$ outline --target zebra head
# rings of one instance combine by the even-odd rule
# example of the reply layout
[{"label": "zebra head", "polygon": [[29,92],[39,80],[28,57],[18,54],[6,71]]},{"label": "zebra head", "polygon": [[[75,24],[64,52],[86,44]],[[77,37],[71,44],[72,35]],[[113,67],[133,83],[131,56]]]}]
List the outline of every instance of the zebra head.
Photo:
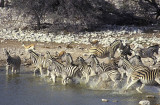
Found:
[{"label": "zebra head", "polygon": [[99,62],[97,58],[94,54],[92,54],[84,61],[87,61],[85,62],[89,64],[87,65],[91,65],[92,68],[93,66],[99,64]]},{"label": "zebra head", "polygon": [[66,66],[67,65],[73,64],[73,60],[71,54],[70,53],[66,53],[61,56],[61,60],[62,62],[66,62]]},{"label": "zebra head", "polygon": [[77,64],[81,65],[86,64],[85,59],[84,61],[83,57],[77,57],[77,60],[76,58],[75,64]]},{"label": "zebra head", "polygon": [[132,50],[129,44],[127,44],[124,46],[123,47],[121,50],[121,55],[126,55],[127,57],[127,55],[131,56],[132,54]]},{"label": "zebra head", "polygon": [[4,48],[4,52],[7,57],[11,56],[10,55],[9,52],[5,49]]}]

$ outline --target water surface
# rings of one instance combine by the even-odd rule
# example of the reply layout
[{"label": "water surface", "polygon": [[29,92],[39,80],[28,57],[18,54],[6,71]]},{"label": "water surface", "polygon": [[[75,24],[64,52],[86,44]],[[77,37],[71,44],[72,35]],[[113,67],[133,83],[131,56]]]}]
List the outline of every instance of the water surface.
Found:
[{"label": "water surface", "polygon": [[[38,77],[39,76],[33,76],[32,73],[26,72],[21,72],[21,74],[17,75],[12,75],[6,76],[5,73],[4,68],[0,68],[0,93],[1,91],[0,98],[0,105],[138,105],[138,102],[143,99],[147,99],[145,95],[153,95],[157,97],[148,99],[149,100],[151,101],[151,105],[155,105],[159,103],[160,103],[159,99],[160,97],[158,93],[159,92],[159,88],[157,87],[149,86],[145,88],[149,91],[146,93],[141,94],[137,93],[127,94],[120,94],[117,92],[109,90],[94,90],[88,89],[79,85],[74,85],[64,86],[58,83],[54,85],[47,79]],[[106,102],[102,102],[101,99],[107,99],[110,101]],[[27,68],[22,68],[25,69]]]}]

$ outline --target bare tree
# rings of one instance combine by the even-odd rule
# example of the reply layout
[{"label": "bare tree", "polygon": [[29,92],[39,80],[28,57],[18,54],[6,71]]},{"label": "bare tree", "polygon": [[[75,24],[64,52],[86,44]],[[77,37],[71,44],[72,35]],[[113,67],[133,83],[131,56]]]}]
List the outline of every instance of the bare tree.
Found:
[{"label": "bare tree", "polygon": [[27,16],[27,15],[32,17],[33,20],[36,21],[36,25],[37,25],[36,29],[39,30],[41,29],[41,22],[43,18],[44,20],[45,15],[47,12],[49,8],[51,2],[55,0],[13,0],[12,2],[12,6],[15,8],[19,10]]},{"label": "bare tree", "polygon": [[[158,17],[160,16],[160,4],[158,4],[158,2],[156,2],[156,0],[144,0],[149,3],[151,6],[153,6],[153,8],[155,8],[156,11],[155,12],[154,15],[156,15],[156,19],[158,19]],[[160,3],[160,2],[159,3]]]}]

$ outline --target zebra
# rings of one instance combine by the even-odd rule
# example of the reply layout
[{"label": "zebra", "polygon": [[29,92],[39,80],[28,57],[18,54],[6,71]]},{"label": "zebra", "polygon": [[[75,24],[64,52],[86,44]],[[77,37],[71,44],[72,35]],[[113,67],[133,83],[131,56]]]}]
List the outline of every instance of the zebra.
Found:
[{"label": "zebra", "polygon": [[119,69],[118,70],[121,74],[121,79],[123,79],[124,75],[125,72],[127,76],[127,85],[129,81],[130,79],[130,74],[131,76],[132,72],[142,70],[151,70],[146,66],[139,66],[135,65],[135,66],[131,64],[128,60],[122,57],[121,57],[118,64]]},{"label": "zebra", "polygon": [[13,68],[12,69],[12,73],[20,73],[20,72],[21,58],[18,56],[12,56],[14,57],[10,56],[9,52],[5,49],[4,50],[5,54],[7,58],[6,63],[6,76],[9,72],[9,67]]},{"label": "zebra", "polygon": [[72,64],[68,65],[64,65],[61,63],[53,59],[52,58],[52,62],[49,67],[50,68],[48,68],[50,72],[51,78],[53,81],[54,84],[56,81],[56,77],[62,77],[62,84],[65,85],[67,84],[69,79],[73,79],[74,76],[76,76],[76,74],[80,74],[77,72],[80,71],[78,66],[76,65],[70,65]]},{"label": "zebra", "polygon": [[[122,52],[127,55],[131,55],[132,54],[129,48],[131,47],[127,47],[130,45],[126,44],[126,46],[123,46],[123,44],[121,40],[115,40],[114,42],[109,45],[111,46],[103,47],[93,47],[89,49],[89,53],[96,55],[98,58],[106,58],[104,57],[114,58],[115,52],[116,52],[118,48],[124,51]],[[123,50],[124,49],[126,50]],[[128,52],[125,52],[126,51]]]},{"label": "zebra", "polygon": [[57,76],[58,77],[62,77],[62,72],[64,71],[65,67],[63,64],[54,59],[48,59],[52,62],[48,68],[49,72],[50,70],[50,75],[53,82],[54,84],[56,81]]},{"label": "zebra", "polygon": [[145,58],[149,57],[149,58],[153,59],[154,63],[153,64],[154,66],[157,62],[157,59],[154,55],[154,53],[158,54],[159,47],[158,43],[157,45],[154,45],[147,48],[141,49],[138,51],[138,53],[141,58]]},{"label": "zebra", "polygon": [[85,83],[88,83],[89,82],[89,78],[92,76],[95,76],[96,75],[96,71],[94,70],[96,70],[94,65],[92,62],[92,65],[88,65],[82,57],[77,57],[77,58],[75,62],[78,66],[80,70],[80,71],[82,74],[81,78],[82,80],[85,76],[86,81],[85,79]]},{"label": "zebra", "polygon": [[160,69],[147,70],[141,69],[143,70],[134,71],[131,76],[131,81],[127,86],[127,87],[123,89],[126,90],[134,84],[140,80],[142,83],[141,87],[137,87],[136,90],[140,93],[142,93],[142,91],[141,91],[144,87],[146,84],[152,84],[156,83],[160,84]]},{"label": "zebra", "polygon": [[[32,60],[36,67],[34,70],[34,76],[37,69],[39,69],[40,73],[41,76],[45,76],[44,75],[43,69],[46,69],[50,64],[49,60],[46,60],[49,58],[46,56],[50,56],[46,54],[48,53],[44,54],[46,55],[44,56],[40,54],[38,54],[32,50],[28,50],[28,51],[30,55]],[[47,77],[49,74],[48,69],[47,71]]]},{"label": "zebra", "polygon": [[62,62],[66,62],[66,65],[74,65],[73,60],[73,59],[70,53],[67,53],[63,54],[60,58]]},{"label": "zebra", "polygon": [[92,64],[93,65],[94,64],[96,69],[95,72],[96,70],[96,75],[98,75],[98,79],[99,78],[97,82],[97,84],[101,81],[106,81],[110,79],[114,82],[114,85],[112,86],[116,87],[118,83],[117,84],[117,79],[121,78],[120,77],[120,74],[118,70],[115,65],[110,65],[103,63],[99,63],[98,58],[97,60],[96,56],[91,54],[87,60],[85,61],[88,63]]},{"label": "zebra", "polygon": [[98,64],[96,68],[100,70],[101,68],[101,71],[103,71],[104,71],[105,72],[103,72],[102,73],[98,75],[98,79],[97,84],[100,82],[110,81],[108,80],[110,80],[114,82],[113,87],[116,88],[118,84],[118,81],[116,80],[119,80],[121,76],[119,71],[117,70],[112,69],[108,71],[107,71],[102,70],[104,69],[99,65]]},{"label": "zebra", "polygon": [[[86,60],[86,62],[90,64],[91,66],[90,62],[91,63],[95,63],[95,65],[99,65],[102,69],[96,69],[96,73],[99,74],[100,74],[107,71],[112,70],[118,70],[117,66],[113,60],[113,63],[109,64],[103,63],[105,62],[100,63],[96,56],[93,54],[91,54]],[[92,65],[93,65],[94,64],[92,64]]]},{"label": "zebra", "polygon": [[144,65],[142,61],[140,56],[139,55],[136,55],[132,56],[129,60],[129,61],[132,65],[139,66],[144,66]]},{"label": "zebra", "polygon": [[62,73],[62,84],[65,85],[67,84],[69,79],[71,79],[72,80],[74,76],[75,78],[76,74],[79,74],[80,70],[78,66],[76,65],[67,65],[69,66],[65,66],[64,71]]}]

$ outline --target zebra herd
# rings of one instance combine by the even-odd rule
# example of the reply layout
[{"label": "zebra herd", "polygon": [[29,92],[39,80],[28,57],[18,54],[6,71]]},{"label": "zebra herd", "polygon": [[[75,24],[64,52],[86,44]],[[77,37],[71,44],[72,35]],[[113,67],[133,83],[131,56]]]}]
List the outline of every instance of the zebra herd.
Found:
[{"label": "zebra herd", "polygon": [[[144,49],[140,49],[136,54],[129,59],[127,55],[131,56],[133,51],[130,46],[129,44],[123,44],[121,40],[116,40],[108,46],[106,47],[91,47],[89,50],[89,54],[90,54],[87,59],[84,59],[84,58],[80,56],[75,59],[77,60],[73,60],[71,54],[64,51],[57,56],[52,56],[48,50],[44,55],[40,54],[38,54],[35,50],[29,49],[28,52],[32,61],[35,66],[34,73],[34,75],[36,75],[36,71],[39,70],[41,76],[49,76],[53,82],[54,83],[56,83],[58,77],[62,78],[61,79],[62,84],[65,85],[69,83],[69,81],[76,77],[81,78],[79,79],[84,80],[85,84],[89,83],[90,77],[98,76],[97,84],[102,81],[103,82],[110,80],[114,83],[112,87],[116,88],[119,80],[120,82],[127,77],[126,85],[123,88],[123,90],[128,90],[128,87],[129,88],[140,80],[142,84],[141,87],[137,87],[136,89],[139,93],[143,93],[141,91],[146,84],[151,84],[155,82],[156,83],[160,84],[160,69],[152,69],[146,66],[142,63],[141,58],[151,57],[154,61],[154,65],[157,63],[155,55],[154,57],[154,52],[158,54],[159,46],[159,45],[150,46],[150,47]],[[16,56],[17,57],[11,57],[7,51],[6,49],[5,52],[6,57],[7,55],[6,74],[8,74],[9,67],[12,67],[12,72],[19,73],[20,71],[21,60],[20,57]],[[106,58],[104,57],[108,57],[111,59],[109,64],[108,64],[104,62],[100,62],[97,58]],[[121,54],[120,57],[116,58],[114,56],[118,48],[119,49]]]}]

